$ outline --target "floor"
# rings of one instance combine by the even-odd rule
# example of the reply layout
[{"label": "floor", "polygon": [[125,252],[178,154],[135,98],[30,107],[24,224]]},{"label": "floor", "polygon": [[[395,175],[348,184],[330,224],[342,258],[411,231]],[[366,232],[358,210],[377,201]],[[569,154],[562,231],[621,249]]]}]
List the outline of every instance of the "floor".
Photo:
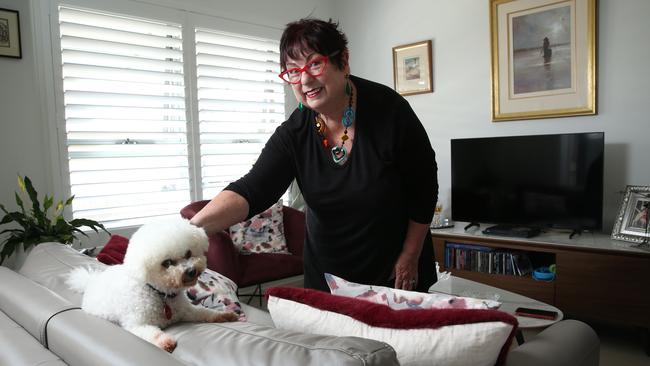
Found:
[{"label": "floor", "polygon": [[648,341],[640,328],[595,324],[590,324],[596,331],[601,341],[600,356],[600,366],[624,366],[650,366],[650,355],[646,355],[643,343]]},{"label": "floor", "polygon": [[[617,326],[593,323],[588,323],[597,333],[601,342],[600,351],[600,366],[650,366],[650,355],[646,355],[645,350],[646,345],[649,341],[647,334],[643,332],[640,328]],[[267,284],[264,288],[279,286],[289,286],[302,287],[302,277],[298,276],[290,279]],[[535,331],[524,331],[524,337],[526,338],[534,336]],[[259,307],[258,298],[254,298],[249,305]],[[240,293],[248,293],[252,292],[253,288],[241,289]],[[244,296],[240,296],[241,301],[245,302],[249,299]],[[262,308],[266,307],[265,301],[263,301]]]}]

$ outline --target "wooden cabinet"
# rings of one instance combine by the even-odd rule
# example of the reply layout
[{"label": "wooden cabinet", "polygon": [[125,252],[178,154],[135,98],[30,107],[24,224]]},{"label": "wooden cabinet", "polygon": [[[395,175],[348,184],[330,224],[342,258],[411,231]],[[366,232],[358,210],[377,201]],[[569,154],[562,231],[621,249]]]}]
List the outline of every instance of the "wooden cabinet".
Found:
[{"label": "wooden cabinet", "polygon": [[[529,239],[507,238],[487,236],[478,231],[474,233],[464,233],[460,227],[455,229],[433,231],[433,244],[436,258],[443,270],[447,270],[458,276],[521,294],[558,307],[569,317],[614,323],[641,326],[650,329],[650,253],[612,241],[605,234],[586,234],[569,240],[569,233],[544,233],[537,237]],[[448,243],[475,245],[506,251],[510,250],[523,251],[535,258],[542,258],[535,265],[543,265],[556,264],[556,279],[550,282],[538,281],[529,276],[502,275],[444,268],[445,247]]]},{"label": "wooden cabinet", "polygon": [[555,295],[555,305],[566,313],[579,315],[584,318],[603,320],[617,323],[650,327],[650,258],[646,256],[638,256],[621,253],[607,253],[568,251],[560,251],[557,257],[557,275]]}]

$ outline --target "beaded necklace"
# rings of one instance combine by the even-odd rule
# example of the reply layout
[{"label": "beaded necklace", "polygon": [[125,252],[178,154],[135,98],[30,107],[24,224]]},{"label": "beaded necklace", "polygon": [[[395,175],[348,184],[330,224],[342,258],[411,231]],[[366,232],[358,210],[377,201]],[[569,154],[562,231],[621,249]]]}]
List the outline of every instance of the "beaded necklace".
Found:
[{"label": "beaded necklace", "polygon": [[[348,151],[344,145],[347,140],[349,140],[349,136],[347,135],[348,129],[355,122],[355,112],[353,108],[353,91],[349,81],[349,79],[345,87],[345,93],[349,96],[348,105],[343,114],[342,123],[344,127],[344,131],[341,137],[341,143],[339,146],[335,145],[331,147],[330,152],[333,160],[338,166],[342,165],[347,161],[348,155]],[[330,145],[328,140],[325,136],[326,128],[326,124],[319,113],[315,118],[314,124],[316,131],[320,137],[324,148],[329,149]]]}]

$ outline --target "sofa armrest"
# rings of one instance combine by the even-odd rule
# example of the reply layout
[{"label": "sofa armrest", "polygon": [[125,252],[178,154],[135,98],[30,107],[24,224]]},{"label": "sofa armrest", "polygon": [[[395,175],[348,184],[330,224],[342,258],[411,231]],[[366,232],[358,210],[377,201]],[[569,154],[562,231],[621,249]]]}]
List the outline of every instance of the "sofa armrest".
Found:
[{"label": "sofa armrest", "polygon": [[180,213],[182,217],[186,219],[190,219],[194,216],[204,207],[211,201],[208,200],[200,200],[202,201],[197,201],[193,202],[181,209]]},{"label": "sofa armrest", "polygon": [[599,363],[600,341],[594,330],[585,323],[575,320],[565,320],[557,323],[541,332],[510,352],[507,358],[506,366],[540,366],[544,365],[567,366],[597,366]]},{"label": "sofa armrest", "polygon": [[2,351],[0,354],[0,365],[46,366],[65,366],[66,364],[58,357],[47,349],[36,339],[28,333],[20,325],[16,323],[0,310],[0,343]]},{"label": "sofa armrest", "polygon": [[17,323],[42,344],[47,347],[48,343],[46,331],[46,325],[51,318],[62,312],[72,309],[79,308],[57,294],[21,275],[4,267],[0,267],[0,283],[2,283],[2,291],[0,291],[0,310]]},{"label": "sofa armrest", "polygon": [[152,344],[124,330],[118,326],[100,318],[88,314],[78,309],[64,312],[51,319],[47,326],[47,330],[49,341],[49,349],[69,365],[74,366],[97,365],[95,366],[134,365],[180,366],[184,364],[168,353],[158,348]]},{"label": "sofa armrest", "polygon": [[287,206],[283,206],[283,221],[285,238],[289,252],[293,255],[303,258],[303,250],[305,234],[305,214],[301,211]]}]

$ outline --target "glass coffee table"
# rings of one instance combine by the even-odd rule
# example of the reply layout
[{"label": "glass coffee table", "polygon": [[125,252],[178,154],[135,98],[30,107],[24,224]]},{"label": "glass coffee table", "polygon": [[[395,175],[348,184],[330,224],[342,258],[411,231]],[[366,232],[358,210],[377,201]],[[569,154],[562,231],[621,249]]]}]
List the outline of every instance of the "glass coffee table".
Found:
[{"label": "glass coffee table", "polygon": [[[499,301],[501,305],[498,310],[506,312],[516,317],[519,323],[519,330],[517,333],[517,340],[520,345],[524,340],[521,330],[525,329],[542,328],[547,327],[563,319],[563,315],[562,311],[551,305],[508,291],[452,275],[447,279],[440,280],[429,288],[429,293],[439,293],[457,296],[485,299]],[[515,310],[520,307],[535,309],[555,311],[559,315],[554,319],[543,319],[516,315]]]}]

